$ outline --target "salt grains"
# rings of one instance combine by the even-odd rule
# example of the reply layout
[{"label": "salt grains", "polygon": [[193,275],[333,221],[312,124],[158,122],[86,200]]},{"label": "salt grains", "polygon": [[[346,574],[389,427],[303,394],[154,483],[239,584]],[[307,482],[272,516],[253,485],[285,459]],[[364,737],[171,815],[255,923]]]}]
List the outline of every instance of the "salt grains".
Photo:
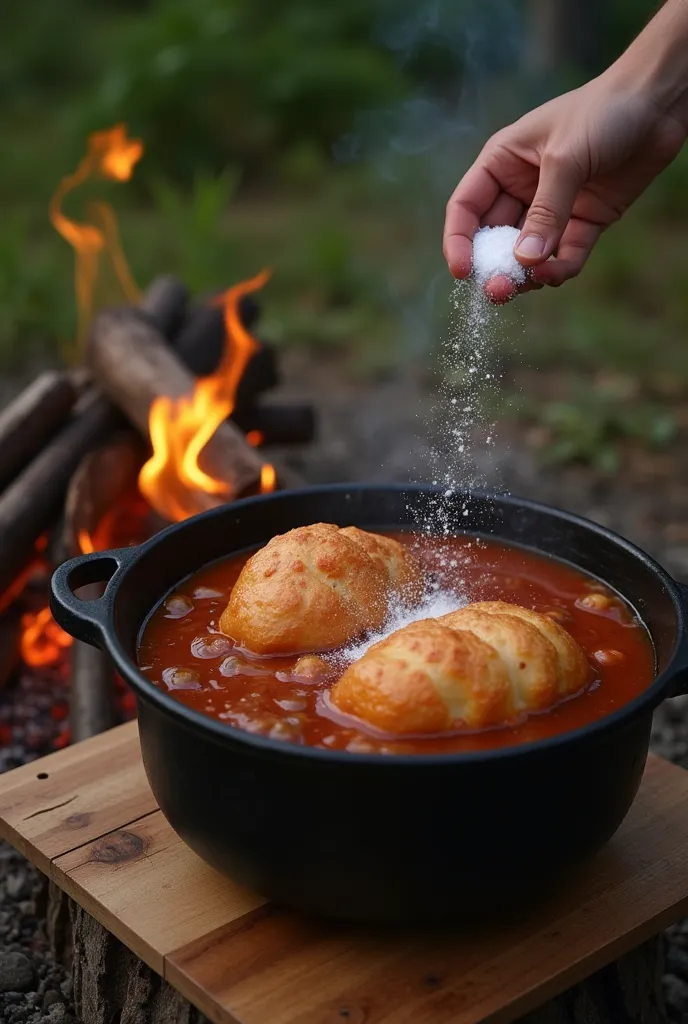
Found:
[{"label": "salt grains", "polygon": [[478,285],[482,287],[495,276],[505,275],[518,285],[524,284],[526,278],[526,270],[517,260],[514,254],[514,246],[520,233],[518,228],[508,226],[483,227],[473,237],[473,253],[472,274]]}]

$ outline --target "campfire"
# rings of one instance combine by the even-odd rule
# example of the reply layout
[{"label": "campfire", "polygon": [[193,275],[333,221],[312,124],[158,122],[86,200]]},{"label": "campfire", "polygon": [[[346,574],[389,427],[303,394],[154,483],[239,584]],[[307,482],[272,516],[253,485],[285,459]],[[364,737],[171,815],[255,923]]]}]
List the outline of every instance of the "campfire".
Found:
[{"label": "campfire", "polygon": [[82,222],[64,212],[73,191],[103,179],[129,181],[144,147],[120,126],[90,136],[86,153],[74,172],[61,181],[50,203],[50,222],[74,249],[77,330],[66,356],[69,369],[44,372],[0,414],[0,690],[13,685],[41,695],[33,709],[46,707],[57,726],[49,741],[42,730],[31,741],[32,707],[13,718],[0,703],[0,748],[11,749],[16,728],[36,756],[132,717],[135,705],[100,651],[72,641],[51,618],[46,596],[52,568],[74,555],[140,543],[170,523],[234,499],[299,482],[265,453],[270,446],[308,443],[314,433],[313,407],[265,400],[281,379],[275,350],[255,337],[260,313],[256,297],[271,275],[268,269],[207,296],[191,297],[183,283],[170,275],[159,277],[142,292],[135,282],[121,244],[114,209],[102,200],[91,203]]}]

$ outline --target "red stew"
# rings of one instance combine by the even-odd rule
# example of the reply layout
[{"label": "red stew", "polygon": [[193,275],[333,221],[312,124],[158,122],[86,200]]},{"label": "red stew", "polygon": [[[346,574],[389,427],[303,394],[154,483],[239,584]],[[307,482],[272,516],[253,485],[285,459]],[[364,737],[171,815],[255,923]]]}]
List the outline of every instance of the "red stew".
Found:
[{"label": "red stew", "polygon": [[216,625],[238,575],[250,552],[214,563],[187,579],[155,610],[145,628],[138,654],[139,666],[147,677],[187,706],[233,726],[299,744],[359,752],[430,753],[484,750],[547,738],[585,725],[624,705],[648,687],[654,677],[654,654],[647,630],[615,592],[566,564],[492,541],[460,536],[449,538],[422,538],[408,533],[394,535],[414,546],[441,589],[459,594],[468,600],[503,600],[552,614],[571,634],[584,650],[593,669],[593,683],[581,694],[514,727],[464,734],[401,740],[373,735],[363,727],[329,709],[324,696],[334,680],[311,682],[292,678],[297,657],[249,658],[234,648],[230,639],[218,632]]}]

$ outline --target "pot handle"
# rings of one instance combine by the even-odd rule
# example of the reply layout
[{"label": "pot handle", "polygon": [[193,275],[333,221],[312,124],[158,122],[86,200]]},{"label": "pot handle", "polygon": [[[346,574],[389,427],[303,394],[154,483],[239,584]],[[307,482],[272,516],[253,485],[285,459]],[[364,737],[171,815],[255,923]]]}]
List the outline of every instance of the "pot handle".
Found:
[{"label": "pot handle", "polygon": [[[674,682],[669,696],[673,697],[688,694],[688,639],[684,639],[681,644],[677,653],[677,657],[678,665]],[[687,621],[688,619],[688,584],[678,581],[674,581],[681,599],[681,604]]]},{"label": "pot handle", "polygon": [[[54,571],[51,581],[50,607],[55,620],[64,630],[75,638],[95,647],[104,646],[106,625],[112,611],[116,581],[134,560],[137,554],[135,546],[80,555],[64,562]],[[94,583],[107,583],[102,596],[88,600],[81,599],[74,593],[75,589]]]}]

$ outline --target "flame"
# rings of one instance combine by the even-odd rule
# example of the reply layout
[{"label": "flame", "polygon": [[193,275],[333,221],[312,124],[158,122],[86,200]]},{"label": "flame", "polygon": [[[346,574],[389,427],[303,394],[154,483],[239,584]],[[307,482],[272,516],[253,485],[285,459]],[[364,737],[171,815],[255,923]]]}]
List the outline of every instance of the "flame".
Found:
[{"label": "flame", "polygon": [[228,481],[214,478],[201,468],[198,461],[202,450],[218,428],[232,413],[240,380],[251,357],[259,345],[245,328],[239,315],[239,302],[243,296],[262,287],[270,276],[270,270],[263,270],[260,274],[229,289],[215,301],[224,311],[226,340],[224,352],[219,366],[213,374],[197,381],[192,394],[175,400],[163,395],[152,404],[149,416],[149,428],[153,454],[139,474],[139,488],[152,507],[162,516],[171,521],[178,521],[232,497]]},{"label": "flame", "polygon": [[246,439],[247,443],[254,447],[259,447],[264,441],[264,433],[258,429],[249,431],[246,435]]},{"label": "flame", "polygon": [[135,165],[144,152],[141,140],[128,138],[125,125],[119,124],[110,129],[93,133],[88,140],[87,151],[74,172],[63,178],[50,201],[49,210],[51,222],[55,228],[75,250],[75,286],[77,302],[77,327],[76,342],[77,352],[81,351],[87,329],[95,307],[95,290],[100,281],[100,258],[103,251],[108,254],[119,289],[129,303],[139,302],[140,294],[123,253],[114,212],[108,204],[98,200],[88,206],[90,222],[82,223],[68,217],[63,212],[62,205],[66,196],[89,179],[99,177],[121,182],[129,180]]},{"label": "flame", "polygon": [[78,531],[78,544],[81,554],[87,554],[94,553],[96,549],[90,534],[85,528]]},{"label": "flame", "polygon": [[276,472],[274,466],[266,463],[261,468],[260,489],[261,493],[268,493],[275,490],[276,482]]},{"label": "flame", "polygon": [[20,641],[20,651],[22,659],[26,665],[35,667],[52,665],[60,660],[61,652],[72,644],[72,639],[53,619],[49,608],[46,607],[37,612],[29,612],[21,617],[22,635]]}]

